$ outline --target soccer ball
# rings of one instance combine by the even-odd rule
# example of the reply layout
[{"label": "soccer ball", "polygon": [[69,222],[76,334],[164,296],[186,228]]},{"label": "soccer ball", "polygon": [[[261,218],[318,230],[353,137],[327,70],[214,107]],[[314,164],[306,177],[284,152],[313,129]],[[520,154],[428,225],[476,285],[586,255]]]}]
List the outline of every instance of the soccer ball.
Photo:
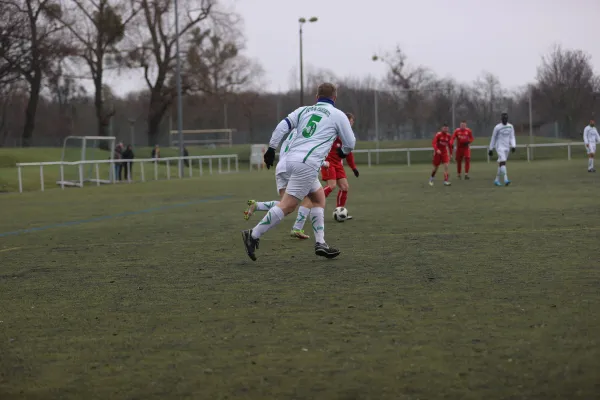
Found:
[{"label": "soccer ball", "polygon": [[338,222],[344,222],[348,217],[348,212],[346,208],[342,207],[338,207],[334,210],[333,214],[333,218]]}]

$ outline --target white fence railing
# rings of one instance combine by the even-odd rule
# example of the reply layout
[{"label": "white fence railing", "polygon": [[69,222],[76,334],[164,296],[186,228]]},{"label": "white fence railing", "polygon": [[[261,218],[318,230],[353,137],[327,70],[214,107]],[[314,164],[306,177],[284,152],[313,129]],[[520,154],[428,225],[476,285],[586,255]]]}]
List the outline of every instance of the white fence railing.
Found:
[{"label": "white fence railing", "polygon": [[[21,163],[16,164],[18,176],[19,192],[23,193],[23,168],[30,167],[39,167],[41,192],[45,190],[45,182],[44,167],[51,166],[59,166],[59,179],[56,183],[63,189],[67,186],[83,187],[85,182],[89,182],[98,185],[102,183],[117,183],[115,167],[119,166],[126,169],[126,182],[131,183],[135,181],[132,177],[132,164],[139,164],[139,168],[135,169],[139,171],[141,183],[150,180],[159,180],[159,165],[166,165],[166,179],[171,180],[171,168],[177,168],[176,178],[184,178],[187,171],[188,177],[193,177],[195,166],[197,166],[199,176],[204,175],[204,160],[208,169],[208,174],[213,175],[213,162],[216,161],[216,169],[219,174],[232,172],[232,160],[234,164],[234,171],[239,172],[238,154],[229,154],[227,155],[194,156],[123,160],[93,160],[69,162],[43,162]],[[70,181],[65,179],[65,167],[73,167],[77,167],[77,179]],[[100,165],[106,165],[110,167],[108,172],[109,180],[101,180]],[[153,164],[153,173],[151,172],[152,179],[147,179],[145,167],[149,163]],[[93,167],[93,177],[84,177],[84,166]],[[180,167],[187,160],[189,165]]]},{"label": "white fence railing", "polygon": [[[406,153],[407,166],[411,166],[411,153],[416,152],[422,152],[427,151],[433,154],[433,150],[430,146],[425,148],[403,148],[354,150],[353,153],[358,154],[367,154],[367,161],[369,168],[374,164],[379,164],[379,154],[384,153]],[[572,146],[581,146],[582,150],[584,146],[583,142],[566,142],[564,143],[525,144],[515,146],[518,148],[525,148],[528,162],[532,161],[534,158],[533,149],[537,148],[552,147],[566,147],[566,155],[568,160],[571,160],[572,156]],[[488,163],[491,158],[488,154],[488,146],[471,146],[471,150],[480,150],[485,151],[485,155]],[[376,159],[373,163],[373,155],[375,155]]]}]

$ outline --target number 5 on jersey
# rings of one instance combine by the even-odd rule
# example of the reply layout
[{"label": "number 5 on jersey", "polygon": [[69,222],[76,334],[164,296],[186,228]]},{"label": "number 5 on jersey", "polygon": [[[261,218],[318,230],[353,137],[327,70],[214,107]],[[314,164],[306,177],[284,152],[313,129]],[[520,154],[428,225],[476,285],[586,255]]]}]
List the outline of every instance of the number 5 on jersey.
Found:
[{"label": "number 5 on jersey", "polygon": [[302,132],[303,137],[308,138],[310,138],[315,132],[317,128],[318,123],[319,123],[323,117],[315,114],[313,114],[305,127]]}]

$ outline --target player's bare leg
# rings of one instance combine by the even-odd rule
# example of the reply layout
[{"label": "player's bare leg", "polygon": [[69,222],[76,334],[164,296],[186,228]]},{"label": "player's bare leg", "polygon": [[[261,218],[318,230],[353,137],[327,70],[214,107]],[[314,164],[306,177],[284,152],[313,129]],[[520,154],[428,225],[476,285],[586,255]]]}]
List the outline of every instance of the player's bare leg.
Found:
[{"label": "player's bare leg", "polygon": [[297,217],[294,225],[290,233],[290,236],[295,238],[302,239],[309,239],[310,237],[309,235],[305,234],[303,229],[306,221],[309,218],[313,204],[311,200],[307,197],[302,200],[302,201],[298,209]]},{"label": "player's bare leg", "polygon": [[429,185],[432,186],[435,184],[433,182],[439,166],[434,165],[429,181]]},{"label": "player's bare leg", "polygon": [[334,258],[341,254],[339,250],[328,246],[325,241],[324,236],[324,227],[325,223],[324,214],[324,210],[326,202],[326,197],[323,189],[321,187],[320,189],[308,195],[308,196],[312,203],[313,207],[311,210],[311,214],[310,218],[315,236],[315,253],[316,255],[328,258]]},{"label": "player's bare leg", "polygon": [[287,215],[293,212],[297,207],[300,202],[300,200],[285,192],[279,204],[272,207],[258,224],[252,229],[243,231],[242,233],[243,241],[248,255],[254,262],[256,259],[255,251],[259,248],[260,237],[268,231],[277,226],[283,219]]},{"label": "player's bare leg", "polygon": [[446,186],[450,186],[451,184],[449,181],[449,165],[448,163],[444,163],[444,185]]},{"label": "player's bare leg", "polygon": [[465,180],[469,180],[470,179],[469,175],[470,167],[470,157],[466,157],[464,158],[465,162]]}]

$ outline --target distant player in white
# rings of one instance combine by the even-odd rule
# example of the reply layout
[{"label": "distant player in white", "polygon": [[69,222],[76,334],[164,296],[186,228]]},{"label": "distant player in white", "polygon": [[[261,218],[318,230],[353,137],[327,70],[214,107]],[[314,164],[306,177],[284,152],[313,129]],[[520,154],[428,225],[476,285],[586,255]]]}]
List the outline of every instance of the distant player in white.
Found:
[{"label": "distant player in white", "polygon": [[594,119],[591,119],[589,125],[585,127],[583,134],[584,142],[587,150],[588,158],[588,172],[596,172],[594,165],[594,158],[596,150],[596,144],[600,142],[600,136],[596,128]]},{"label": "distant player in white", "polygon": [[508,178],[506,164],[510,150],[513,154],[516,149],[515,131],[513,125],[508,122],[508,114],[505,112],[501,114],[501,123],[496,125],[493,131],[488,154],[493,157],[493,150],[496,150],[498,157],[498,169],[496,178],[494,182],[495,186],[503,186],[499,179],[503,178],[504,182],[504,185],[508,186],[511,182]]},{"label": "distant player in white", "polygon": [[280,203],[272,207],[261,221],[253,229],[242,231],[243,242],[248,255],[252,260],[256,260],[255,252],[259,245],[259,240],[262,235],[279,224],[285,216],[295,211],[300,201],[308,196],[312,203],[311,221],[315,237],[315,254],[329,258],[337,257],[341,251],[328,246],[324,239],[324,209],[326,202],[324,192],[318,178],[318,173],[336,137],[340,137],[342,145],[339,149],[340,157],[345,158],[354,148],[356,140],[348,119],[343,112],[334,107],[337,96],[337,89],[333,84],[325,83],[319,86],[317,94],[317,102],[314,106],[300,107],[278,124],[271,138],[268,149],[264,156],[265,163],[268,169],[274,164],[275,150],[281,142],[284,136],[296,128],[298,133],[291,139],[285,155],[285,175],[281,175],[286,188]]}]

